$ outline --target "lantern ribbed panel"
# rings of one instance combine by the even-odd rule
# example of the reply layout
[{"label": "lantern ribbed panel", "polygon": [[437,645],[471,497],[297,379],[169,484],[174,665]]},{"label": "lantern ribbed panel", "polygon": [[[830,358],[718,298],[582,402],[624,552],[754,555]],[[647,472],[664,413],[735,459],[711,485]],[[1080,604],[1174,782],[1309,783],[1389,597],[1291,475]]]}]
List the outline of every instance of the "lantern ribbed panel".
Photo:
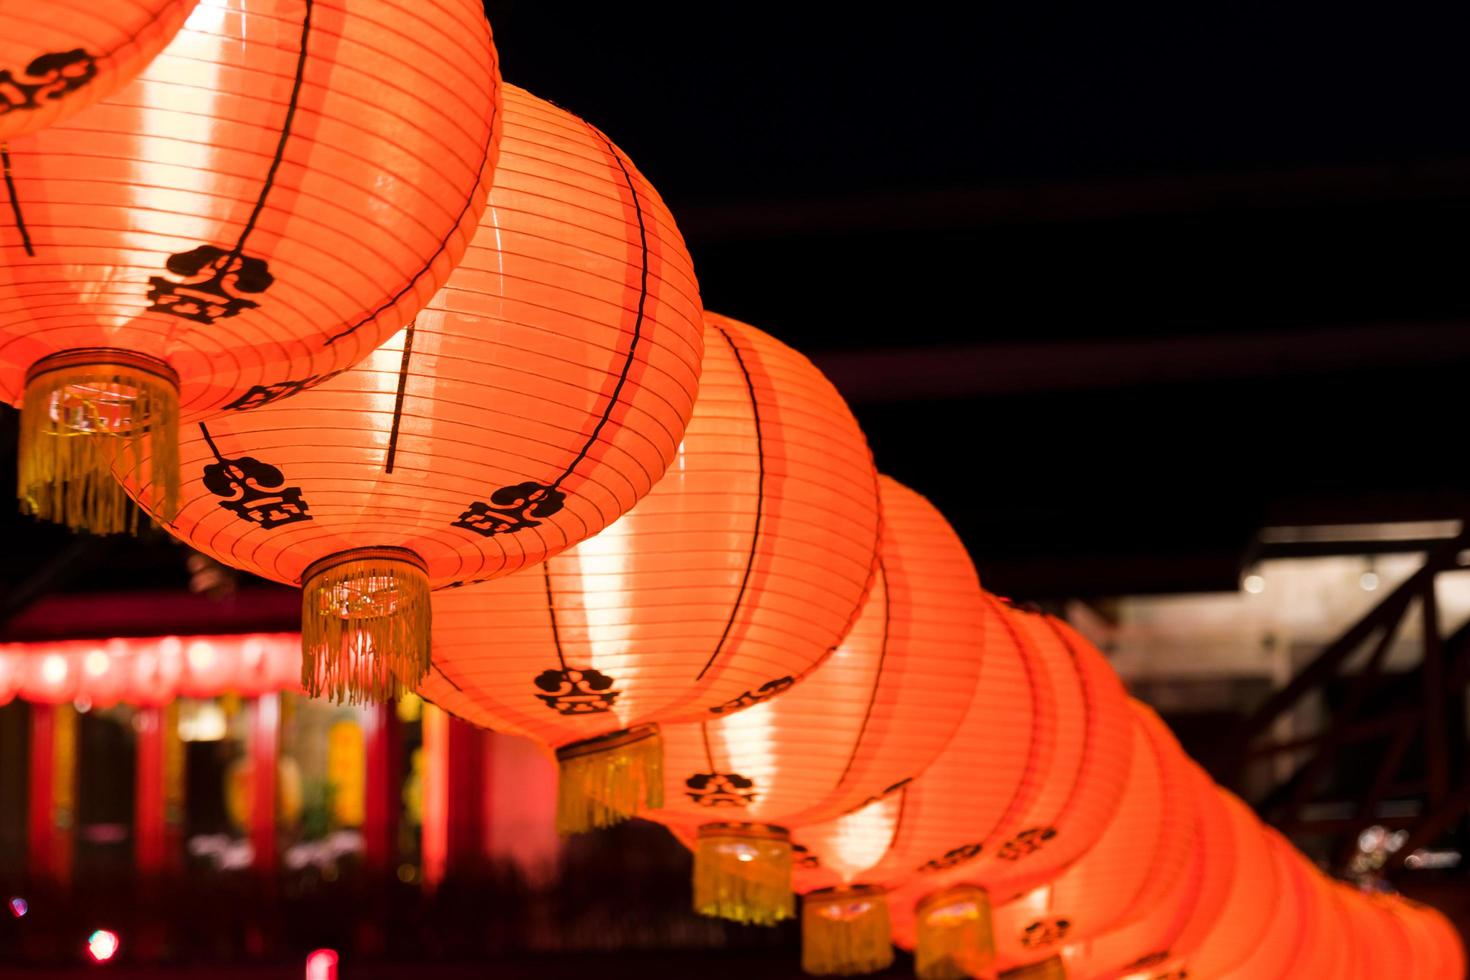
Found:
[{"label": "lantern ribbed panel", "polygon": [[1272,828],[1267,827],[1266,832],[1274,848],[1280,852],[1285,862],[1285,876],[1290,886],[1297,910],[1298,925],[1292,952],[1286,968],[1279,977],[1304,976],[1330,978],[1336,968],[1331,943],[1331,926],[1328,920],[1329,908],[1320,899],[1320,891],[1315,880],[1320,874],[1289,842]]},{"label": "lantern ribbed panel", "polygon": [[1291,972],[1291,966],[1299,945],[1304,939],[1310,941],[1310,933],[1303,904],[1304,894],[1298,884],[1292,849],[1270,829],[1256,822],[1253,829],[1265,842],[1274,873],[1271,894],[1262,893],[1255,896],[1255,902],[1271,909],[1266,928],[1253,943],[1246,947],[1247,956],[1240,964],[1220,975],[1231,980],[1279,980],[1286,977],[1312,974]]},{"label": "lantern ribbed panel", "polygon": [[1434,980],[1447,975],[1452,966],[1440,945],[1440,939],[1430,921],[1419,906],[1399,896],[1387,896],[1383,904],[1398,920],[1408,937],[1411,953],[1415,980]]},{"label": "lantern ribbed panel", "polygon": [[[1187,862],[1164,893],[1138,903],[1144,912],[1137,920],[1085,941],[1069,946],[1064,952],[1070,976],[1103,980],[1151,970],[1167,976],[1170,960],[1177,960],[1176,946],[1193,914],[1212,899],[1205,893],[1208,868],[1217,843],[1212,834],[1224,833],[1226,817],[1213,784],[1188,759],[1180,754],[1183,782],[1177,792],[1188,801],[1183,805],[1190,818]],[[1223,901],[1229,877],[1216,889],[1215,908]]]},{"label": "lantern ribbed panel", "polygon": [[1085,940],[1144,917],[1186,876],[1197,829],[1189,765],[1168,729],[1149,708],[1137,702],[1129,702],[1134,716],[1134,743],[1130,771],[1117,809],[1095,844],[1053,881],[995,910],[994,921],[999,964],[1002,969],[1046,959],[1069,943]]},{"label": "lantern ribbed panel", "polygon": [[[181,437],[182,507],[168,530],[223,563],[287,584],[298,584],[311,563],[359,547],[405,548],[422,562],[431,588],[500,575],[534,563],[603,528],[646,494],[674,456],[697,391],[703,329],[692,264],[667,207],[623,154],[589,124],[521,90],[506,86],[501,159],[489,205],[462,263],[414,322],[354,368],[298,396],[186,427]],[[496,494],[531,497],[531,483],[547,491],[530,507],[501,506]],[[120,473],[132,492],[146,496],[135,469]]]},{"label": "lantern ribbed panel", "polygon": [[[423,306],[462,256],[483,207],[497,145],[498,72],[481,6],[471,0],[425,0],[409,9],[387,0],[204,0],[169,46],[128,86],[63,122],[7,144],[15,202],[0,209],[0,398],[16,403],[29,365],[59,350],[94,347],[124,348],[164,360],[178,373],[185,416],[215,413],[256,386],[300,385],[356,363]],[[186,297],[209,297],[203,309]]]},{"label": "lantern ribbed panel", "polygon": [[28,3],[9,3],[0,8],[0,142],[47,126],[105,97],[134,77],[173,37],[195,5],[195,0],[32,0]]},{"label": "lantern ribbed panel", "polygon": [[1417,920],[1427,943],[1424,954],[1430,976],[1462,980],[1466,975],[1466,965],[1464,947],[1458,930],[1442,913],[1431,907],[1411,902],[1406,904],[1408,913]]},{"label": "lantern ribbed panel", "polygon": [[837,646],[855,618],[872,579],[879,528],[876,477],[863,434],[835,389],[804,357],[753,327],[707,314],[705,358],[692,418],[675,461],[659,484],[629,513],[596,536],[524,574],[435,594],[433,668],[419,693],[465,720],[559,746],[651,722],[696,722],[726,715],[782,692]]},{"label": "lantern ribbed panel", "polygon": [[[175,375],[183,420],[252,407],[308,387],[364,358],[427,303],[463,255],[484,207],[499,141],[499,78],[489,29],[477,0],[428,0],[410,5],[378,0],[203,0],[168,46],[129,85],[65,120],[7,143],[8,200],[0,202],[0,399],[18,404],[30,370],[50,355],[84,348],[89,363],[147,368],[171,403]],[[137,420],[102,398],[79,424],[67,415],[103,382],[91,375],[71,386],[41,373],[31,387],[67,431],[94,430],[106,422],[142,441]]]},{"label": "lantern ribbed panel", "polygon": [[883,524],[878,573],[858,620],[837,650],[789,692],[731,716],[693,725],[662,725],[665,748],[665,808],[644,815],[663,823],[689,825],[735,820],[800,826],[851,811],[923,769],[946,745],[963,717],[984,662],[982,593],[967,550],[941,514],[919,494],[883,476],[880,483]]},{"label": "lantern ribbed panel", "polygon": [[1225,901],[1217,913],[1205,926],[1205,936],[1186,959],[1189,973],[1200,976],[1221,977],[1244,964],[1268,931],[1279,900],[1276,866],[1266,838],[1255,815],[1232,793],[1216,788],[1228,817],[1230,848],[1230,886]]}]

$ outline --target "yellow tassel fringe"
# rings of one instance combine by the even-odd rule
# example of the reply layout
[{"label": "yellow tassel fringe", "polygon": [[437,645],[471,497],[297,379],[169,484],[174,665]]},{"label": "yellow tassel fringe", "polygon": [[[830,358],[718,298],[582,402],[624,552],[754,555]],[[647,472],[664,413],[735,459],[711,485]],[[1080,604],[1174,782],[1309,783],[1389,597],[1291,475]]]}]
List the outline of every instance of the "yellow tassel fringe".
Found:
[{"label": "yellow tassel fringe", "polygon": [[850,976],[875,972],[891,965],[894,957],[890,936],[891,925],[886,894],[880,887],[855,886],[848,888],[813,892],[803,897],[802,922],[802,969],[809,974]]},{"label": "yellow tassel fringe", "polygon": [[431,604],[429,583],[424,563],[409,550],[392,548],[363,548],[343,552],[315,562],[303,575],[302,640],[302,683],[308,694],[354,704],[384,702],[415,689],[430,667]]},{"label": "yellow tassel fringe", "polygon": [[1004,971],[999,975],[1000,980],[1066,980],[1067,975],[1064,963],[1060,956],[1054,956],[1040,962]]},{"label": "yellow tassel fringe", "polygon": [[[78,530],[106,534],[137,531],[137,511],[111,473],[115,462],[125,461],[143,487],[141,502],[159,521],[171,521],[177,514],[179,501],[178,408],[177,376],[163,361],[131,352],[107,349],[67,351],[39,361],[28,373],[20,422],[18,469],[18,495],[22,512]],[[145,457],[150,463],[146,475],[142,469]]]},{"label": "yellow tassel fringe", "polygon": [[795,899],[792,890],[792,853],[789,833],[783,828],[763,824],[718,823],[699,827],[694,866],[694,910],[702,915],[757,925],[773,925],[795,916]]},{"label": "yellow tassel fringe", "polygon": [[663,744],[657,726],[648,725],[568,745],[556,750],[560,767],[556,821],[558,833],[564,836],[620,823],[646,809],[656,809],[663,805]]},{"label": "yellow tassel fringe", "polygon": [[917,907],[917,944],[915,954],[915,972],[919,980],[962,980],[981,975],[994,966],[995,950],[990,900],[984,890],[973,886],[963,885],[942,890],[925,897]]}]

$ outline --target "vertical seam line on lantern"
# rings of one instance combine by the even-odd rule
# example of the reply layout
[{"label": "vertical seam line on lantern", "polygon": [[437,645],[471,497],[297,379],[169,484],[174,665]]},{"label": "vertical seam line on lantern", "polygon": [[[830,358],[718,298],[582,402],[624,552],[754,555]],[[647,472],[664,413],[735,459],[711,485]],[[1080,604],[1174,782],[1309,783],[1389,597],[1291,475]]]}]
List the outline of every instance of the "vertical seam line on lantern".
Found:
[{"label": "vertical seam line on lantern", "polygon": [[404,346],[400,368],[385,465],[385,473],[392,473],[395,461],[409,365],[411,359],[413,338],[415,329],[415,321],[411,319],[405,330]]},{"label": "vertical seam line on lantern", "polygon": [[1050,678],[1045,674],[1045,667],[1038,656],[1035,664],[1025,655],[1026,649],[1018,631],[1010,619],[1010,613],[999,600],[983,592],[991,609],[991,614],[1000,617],[1000,623],[1016,650],[1025,669],[1030,688],[1033,706],[1033,734],[1027,745],[1027,762],[1022,779],[1018,782],[1006,807],[990,831],[1017,826],[1040,790],[1040,783],[1034,784],[1025,776],[1038,771],[1037,758],[1040,743],[1034,732],[1035,716],[1034,708],[1042,685],[1050,682]]},{"label": "vertical seam line on lantern", "polygon": [[247,238],[253,231],[266,202],[284,158],[285,148],[290,136],[304,81],[304,74],[309,52],[309,41],[314,0],[305,0],[300,45],[292,88],[275,153],[264,180],[260,194],[232,252],[230,260],[238,259],[243,253]]},{"label": "vertical seam line on lantern", "polygon": [[561,641],[556,616],[552,586],[549,571],[549,559],[542,564],[549,619],[553,642],[560,666],[565,673],[568,669]]},{"label": "vertical seam line on lantern", "polygon": [[17,189],[13,178],[8,144],[0,142],[0,169],[3,169],[3,176],[16,226],[26,253],[28,257],[34,257],[35,253],[22,212],[19,201]]},{"label": "vertical seam line on lantern", "polygon": [[606,136],[590,124],[585,125],[604,143],[622,175],[631,196],[639,232],[641,255],[640,290],[632,337],[623,368],[602,414],[579,453],[560,475],[550,485],[550,489],[557,489],[563,481],[569,477],[592,449],[618,403],[634,362],[642,331],[648,294],[648,273],[649,255],[646,226],[637,190],[618,150]]},{"label": "vertical seam line on lantern", "polygon": [[891,589],[884,562],[880,552],[876,564],[877,573],[883,584],[883,630],[880,645],[879,658],[867,707],[848,759],[834,786],[839,788],[843,785],[853,766],[862,748],[867,728],[871,719],[883,678],[883,670],[886,658],[891,626]]},{"label": "vertical seam line on lantern", "polygon": [[[425,262],[420,270],[411,277],[406,285],[380,306],[348,328],[328,338],[324,346],[330,346],[338,340],[356,333],[361,327],[375,319],[398,302],[418,285],[419,281],[446,250],[449,242],[459,231],[476,195],[473,190],[467,195],[458,217],[450,231],[443,237],[434,252]],[[485,182],[485,169],[488,163],[494,138],[497,111],[492,100],[487,136],[475,185],[476,189]],[[493,92],[501,89],[498,79],[493,87]],[[468,235],[472,240],[475,233],[473,228]]]},{"label": "vertical seam line on lantern", "polygon": [[745,383],[752,412],[758,473],[758,480],[755,519],[750,548],[741,582],[728,620],[716,645],[707,662],[695,677],[696,681],[702,679],[712,666],[722,651],[742,607],[754,566],[764,513],[765,472],[763,438],[759,407],[751,377],[740,351],[730,334],[720,324],[712,323],[729,345]]}]

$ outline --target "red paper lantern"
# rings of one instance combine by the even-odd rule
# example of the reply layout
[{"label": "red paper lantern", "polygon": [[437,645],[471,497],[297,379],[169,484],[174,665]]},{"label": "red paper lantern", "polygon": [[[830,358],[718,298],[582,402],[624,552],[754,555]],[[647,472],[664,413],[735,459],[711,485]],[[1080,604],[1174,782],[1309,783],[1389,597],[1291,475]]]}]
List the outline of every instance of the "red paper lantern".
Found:
[{"label": "red paper lantern", "polygon": [[[303,585],[303,682],[311,693],[382,700],[421,678],[428,665],[430,589],[498,576],[535,563],[600,530],[645,494],[676,454],[698,385],[704,331],[692,265],[670,213],[629,160],[596,128],[526,92],[506,86],[505,131],[495,189],[465,260],[414,323],[356,367],[292,399],[192,427],[181,439],[184,504],[169,530],[219,561],[277,581]],[[138,469],[122,470],[130,491],[147,498]]]},{"label": "red paper lantern", "polygon": [[37,0],[24,4],[8,4],[0,10],[0,142],[42,128],[106,96],[137,74],[173,37],[195,5],[195,0]]},{"label": "red paper lantern", "polygon": [[704,366],[694,411],[676,460],[660,483],[629,513],[596,536],[548,560],[537,571],[435,595],[433,669],[418,690],[428,699],[469,721],[556,747],[562,764],[559,824],[564,831],[614,821],[662,802],[661,753],[653,723],[690,723],[722,717],[783,692],[837,646],[853,622],[872,579],[879,525],[876,477],[863,435],[837,391],[804,357],[752,327],[708,314]]},{"label": "red paper lantern", "polygon": [[1266,837],[1255,815],[1234,795],[1217,788],[1228,818],[1228,846],[1219,843],[1220,860],[1229,862],[1230,882],[1228,892],[1217,913],[1210,920],[1191,923],[1203,933],[1196,946],[1191,927],[1186,927],[1186,938],[1193,948],[1184,958],[1185,967],[1191,976],[1224,977],[1245,964],[1270,928],[1278,888],[1276,864]]},{"label": "red paper lantern", "polygon": [[1274,884],[1269,892],[1261,891],[1254,896],[1257,905],[1268,909],[1267,927],[1246,950],[1243,962],[1220,976],[1238,980],[1278,980],[1285,977],[1316,975],[1294,972],[1292,966],[1300,945],[1311,942],[1310,925],[1304,902],[1307,896],[1296,868],[1294,849],[1273,831],[1257,823],[1254,829],[1265,841],[1274,872]]},{"label": "red paper lantern", "polygon": [[1188,867],[1139,919],[1091,939],[1069,945],[1063,952],[1071,976],[1097,978],[1168,976],[1179,953],[1178,945],[1189,920],[1198,910],[1209,916],[1222,905],[1229,883],[1228,864],[1218,865],[1227,874],[1213,882],[1207,873],[1221,837],[1228,843],[1228,819],[1213,784],[1197,767],[1185,760],[1186,784],[1180,791],[1187,796],[1193,820]]},{"label": "red paper lantern", "polygon": [[130,659],[128,672],[129,682],[126,700],[137,707],[162,707],[173,701],[178,695],[184,672],[184,655],[182,642],[176,637],[164,637],[135,653]]},{"label": "red paper lantern", "polygon": [[82,677],[80,656],[55,650],[51,650],[29,658],[25,666],[19,692],[21,698],[32,703],[57,705],[72,702],[80,692]]},{"label": "red paper lantern", "polygon": [[126,501],[106,472],[117,456],[135,469],[150,457],[146,499],[166,519],[177,509],[177,422],[247,410],[320,382],[359,361],[420,310],[461,258],[483,208],[499,140],[499,85],[493,45],[479,0],[211,0],[204,0],[168,46],[129,84],[67,119],[5,144],[6,199],[0,202],[0,400],[23,406],[19,485],[24,510],[104,533],[128,527]]},{"label": "red paper lantern", "polygon": [[[695,909],[703,914],[768,925],[793,915],[789,827],[831,819],[862,806],[921,771],[942,751],[964,716],[983,663],[985,601],[965,546],[937,509],[917,493],[886,477],[879,478],[883,522],[877,576],[856,623],[836,651],[788,693],[734,714],[697,723],[663,726],[665,805],[643,815],[695,836]],[[881,847],[855,870],[861,870],[882,853]]]},{"label": "red paper lantern", "polygon": [[130,681],[124,640],[114,640],[110,642],[90,643],[77,657],[79,668],[79,682],[76,699],[92,707],[107,708],[124,700]]},{"label": "red paper lantern", "polygon": [[1135,721],[1132,765],[1117,809],[1094,845],[1055,879],[995,910],[994,923],[998,961],[1002,969],[1034,963],[1049,958],[1070,943],[1086,940],[1143,917],[1184,876],[1195,840],[1195,816],[1189,764],[1169,730],[1147,706],[1131,701]]},{"label": "red paper lantern", "polygon": [[1414,948],[1415,960],[1424,978],[1464,978],[1466,970],[1464,949],[1458,931],[1443,915],[1434,908],[1397,896],[1392,901],[1411,937]]},{"label": "red paper lantern", "polygon": [[23,668],[23,661],[16,655],[0,649],[0,707],[14,699],[21,687],[24,679]]}]

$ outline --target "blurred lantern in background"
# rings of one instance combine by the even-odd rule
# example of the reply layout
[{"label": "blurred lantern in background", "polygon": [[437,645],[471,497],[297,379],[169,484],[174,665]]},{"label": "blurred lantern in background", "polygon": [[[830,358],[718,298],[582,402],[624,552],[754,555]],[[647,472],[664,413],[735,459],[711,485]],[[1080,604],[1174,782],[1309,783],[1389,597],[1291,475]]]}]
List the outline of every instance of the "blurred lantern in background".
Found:
[{"label": "blurred lantern in background", "polygon": [[195,0],[33,0],[24,4],[6,4],[0,11],[0,142],[42,128],[105,97],[130,80],[171,40],[195,5]]},{"label": "blurred lantern in background", "polygon": [[[924,497],[888,478],[879,477],[883,522],[876,577],[857,621],[836,651],[787,693],[734,714],[693,724],[663,725],[665,805],[643,816],[680,830],[681,839],[695,841],[695,911],[738,921],[768,924],[793,916],[790,839],[786,827],[827,820],[861,807],[923,769],[943,750],[964,716],[978,676],[985,672],[983,634],[985,600],[966,548],[940,513]],[[825,915],[803,921],[824,930],[837,929],[839,921]],[[882,919],[881,946],[888,950],[886,914]],[[856,917],[877,929],[877,917]],[[881,894],[864,897],[863,902],[881,902]]]},{"label": "blurred lantern in background", "polygon": [[[429,589],[516,572],[598,531],[645,495],[675,455],[698,387],[703,331],[693,267],[669,212],[629,160],[595,127],[520,90],[506,87],[504,143],[490,204],[463,262],[416,321],[358,366],[292,399],[195,426],[181,440],[184,504],[168,529],[211,558],[303,589],[302,680],[309,692],[345,700],[382,700],[421,679],[429,661]],[[146,471],[124,466],[119,475],[145,505]]]},{"label": "blurred lantern in background", "polygon": [[692,418],[673,466],[645,500],[597,536],[549,560],[534,572],[435,595],[433,668],[419,690],[427,699],[472,723],[531,738],[556,749],[561,765],[558,826],[565,833],[611,823],[663,802],[662,751],[655,723],[694,723],[722,718],[783,693],[840,643],[856,617],[873,575],[879,528],[876,476],[864,437],[838,392],[804,357],[751,326],[707,314],[704,368]]},{"label": "blurred lantern in background", "polygon": [[999,966],[1004,969],[1050,958],[1066,945],[1091,938],[1144,916],[1186,873],[1196,833],[1191,770],[1180,746],[1152,710],[1133,700],[1134,732],[1130,771],[1118,806],[1096,843],[1056,878],[995,910],[995,930]]},{"label": "blurred lantern in background", "polygon": [[[1133,721],[1123,689],[1100,652],[1056,619],[990,599],[991,613],[981,677],[967,717],[949,746],[929,768],[892,795],[893,820],[884,843],[862,871],[832,868],[834,856],[851,849],[862,822],[873,817],[858,813],[821,826],[799,828],[792,835],[815,859],[819,867],[796,874],[799,892],[829,885],[835,870],[842,880],[890,886],[894,937],[909,949],[925,938],[915,957],[926,978],[950,976],[955,969],[984,969],[994,961],[989,929],[976,928],[950,910],[958,904],[977,917],[1055,877],[1099,838],[1117,806],[1131,764]],[[930,912],[921,933],[914,913],[921,901]],[[974,900],[974,889],[986,892],[986,903]]]},{"label": "blurred lantern in background", "polygon": [[[69,118],[5,144],[6,206],[0,207],[0,400],[21,406],[19,489],[23,510],[73,527],[111,533],[129,527],[129,507],[107,472],[114,461],[131,470],[151,511],[168,521],[178,508],[178,421],[243,412],[316,384],[362,359],[424,306],[463,254],[483,207],[498,146],[500,94],[494,48],[479,0],[424,0],[409,7],[385,0],[203,0],[166,48],[130,83]],[[212,486],[244,513],[281,514],[268,462],[222,460]],[[123,6],[95,0],[88,10]]]},{"label": "blurred lantern in background", "polygon": [[12,700],[20,689],[23,683],[24,662],[19,655],[0,650],[0,706],[7,704]]},{"label": "blurred lantern in background", "polygon": [[55,705],[69,703],[80,694],[82,678],[80,654],[67,654],[55,650],[29,657],[25,665],[24,676],[18,692],[23,699],[34,703]]}]

